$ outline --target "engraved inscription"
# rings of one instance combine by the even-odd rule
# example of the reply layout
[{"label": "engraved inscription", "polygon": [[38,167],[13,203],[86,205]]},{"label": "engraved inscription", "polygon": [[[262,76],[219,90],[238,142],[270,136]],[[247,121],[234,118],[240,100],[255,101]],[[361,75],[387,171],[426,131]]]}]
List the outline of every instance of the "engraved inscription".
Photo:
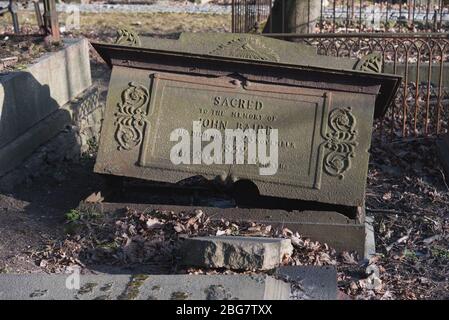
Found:
[{"label": "engraved inscription", "polygon": [[119,111],[115,113],[116,120],[115,121],[116,128],[115,137],[118,143],[118,150],[130,150],[140,144],[142,140],[144,126],[147,121],[146,116],[146,112],[144,108],[148,102],[149,96],[148,89],[141,85],[131,82],[130,82],[128,87],[122,93],[121,98],[121,102],[118,103],[118,107]]},{"label": "engraved inscription", "polygon": [[324,158],[324,169],[326,173],[332,176],[337,176],[341,179],[344,179],[344,173],[351,167],[351,160],[354,156],[354,149],[357,144],[356,139],[357,131],[355,130],[356,120],[349,107],[345,108],[338,108],[331,111],[329,115],[328,125],[331,130],[325,137],[328,140],[323,144],[327,152]]},{"label": "engraved inscription", "polygon": [[258,38],[248,37],[241,37],[232,40],[224,44],[222,44],[209,53],[212,55],[227,56],[247,59],[269,61],[279,62],[280,60],[279,56],[272,50],[263,45]]},{"label": "engraved inscription", "polygon": [[[255,83],[247,87],[230,85],[232,78],[228,81],[197,78],[188,76],[174,76],[166,74],[158,74],[152,82],[152,93],[148,108],[152,113],[145,130],[139,162],[139,166],[157,168],[208,176],[227,175],[231,174],[239,179],[263,180],[314,189],[320,189],[324,155],[319,147],[327,140],[324,133],[320,134],[321,129],[328,117],[327,113],[330,93],[302,88],[290,88],[288,93],[277,86]],[[202,129],[218,129],[223,135],[227,129],[252,129],[257,133],[259,129],[276,129],[279,133],[277,144],[279,151],[279,169],[275,176],[263,176],[258,175],[258,166],[252,164],[238,165],[212,164],[195,167],[192,161],[188,164],[172,165],[168,160],[173,143],[168,143],[171,132],[179,128],[187,130],[193,141],[192,121],[199,121]],[[209,142],[203,141],[197,150],[202,150]],[[246,154],[246,144],[242,151]],[[223,151],[229,150],[225,144]]]}]

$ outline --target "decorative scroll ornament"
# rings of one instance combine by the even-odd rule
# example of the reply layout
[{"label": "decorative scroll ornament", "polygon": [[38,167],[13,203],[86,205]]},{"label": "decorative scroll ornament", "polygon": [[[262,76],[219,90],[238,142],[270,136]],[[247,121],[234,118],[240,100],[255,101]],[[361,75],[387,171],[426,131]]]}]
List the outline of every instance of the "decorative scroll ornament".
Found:
[{"label": "decorative scroll ornament", "polygon": [[149,93],[147,89],[141,85],[130,82],[129,87],[122,92],[121,101],[118,105],[119,112],[115,113],[116,119],[115,124],[117,127],[115,137],[118,143],[118,150],[130,150],[132,149],[141,143],[143,135],[143,131],[147,115],[144,109],[149,99]]},{"label": "decorative scroll ornament", "polygon": [[141,46],[141,42],[139,37],[137,33],[133,31],[123,28],[124,29],[120,29],[117,31],[117,35],[115,43],[120,45],[133,46]]},{"label": "decorative scroll ornament", "polygon": [[356,121],[354,116],[351,112],[351,107],[333,109],[329,115],[329,127],[332,132],[327,133],[325,137],[327,141],[323,144],[327,151],[324,157],[324,169],[330,176],[337,176],[342,180],[344,177],[344,173],[350,168],[352,159],[354,156],[354,149],[357,145],[356,138],[357,132],[355,129]]},{"label": "decorative scroll ornament", "polygon": [[272,50],[263,45],[258,38],[248,37],[240,37],[227,42],[227,43],[219,45],[219,46],[208,54],[215,55],[233,57],[246,59],[279,62],[280,60],[279,56]]},{"label": "decorative scroll ornament", "polygon": [[361,71],[377,73],[381,73],[382,71],[382,56],[378,53],[373,53],[365,56],[360,59],[360,60],[357,64],[356,69]]}]

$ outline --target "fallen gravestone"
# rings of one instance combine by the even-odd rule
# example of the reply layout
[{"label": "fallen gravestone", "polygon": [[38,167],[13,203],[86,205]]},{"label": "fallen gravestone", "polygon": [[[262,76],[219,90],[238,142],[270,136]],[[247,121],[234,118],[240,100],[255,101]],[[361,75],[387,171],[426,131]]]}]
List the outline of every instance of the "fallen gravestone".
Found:
[{"label": "fallen gravestone", "polygon": [[12,274],[1,274],[0,279],[0,300],[279,300],[286,300],[290,298],[290,284],[272,277],[263,275],[80,275],[79,281],[71,275],[49,275],[27,274],[16,275]]},{"label": "fallen gravestone", "polygon": [[293,249],[290,239],[274,238],[252,237],[224,236],[214,236],[212,237],[202,237],[188,238],[184,240],[180,249],[181,259],[181,264],[187,266],[192,266],[210,268],[223,268],[237,270],[267,270],[277,268],[286,256],[291,256]]},{"label": "fallen gravestone", "polygon": [[[140,38],[132,32],[121,31],[117,44],[92,43],[94,47],[112,68],[112,72],[95,170],[97,173],[173,183],[198,175],[217,182],[226,188],[241,184],[253,186],[259,196],[270,202],[280,199],[301,200],[314,209],[299,206],[302,222],[322,233],[329,232],[322,225],[343,226],[349,230],[350,240],[364,246],[364,211],[365,189],[373,118],[382,117],[395,94],[401,78],[394,75],[380,74],[380,56],[372,55],[356,60],[317,56],[310,47],[255,35],[231,34],[182,34],[178,40]],[[348,242],[340,239],[341,234],[331,231],[336,242]],[[257,157],[250,157],[256,150]]]}]

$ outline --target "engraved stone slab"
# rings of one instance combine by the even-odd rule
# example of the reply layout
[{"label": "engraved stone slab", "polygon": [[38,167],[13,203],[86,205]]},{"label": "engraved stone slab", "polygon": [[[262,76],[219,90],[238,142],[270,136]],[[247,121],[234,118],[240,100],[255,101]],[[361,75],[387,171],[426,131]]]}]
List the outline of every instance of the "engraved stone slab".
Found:
[{"label": "engraved stone slab", "polygon": [[[399,77],[349,70],[340,70],[312,67],[308,65],[288,65],[270,61],[274,59],[230,59],[173,51],[95,44],[93,45],[113,68],[95,171],[99,173],[118,175],[175,183],[195,175],[201,175],[209,179],[216,179],[227,185],[238,181],[249,180],[256,185],[261,195],[298,199],[350,206],[363,206],[373,116],[381,116],[399,84]],[[278,130],[278,166],[274,175],[261,175],[262,163],[249,164],[197,163],[190,157],[188,163],[174,164],[170,159],[170,153],[179,141],[171,141],[171,134],[185,130],[192,141],[198,133],[192,125],[199,121],[201,133],[208,129],[216,129],[224,138],[228,129]],[[241,46],[238,50],[246,50],[249,56],[254,54],[252,46]],[[199,149],[204,149],[210,142],[200,141]],[[230,148],[235,152],[234,146],[224,144],[222,149]],[[271,141],[264,146],[271,151]],[[265,50],[262,54],[273,52]]]},{"label": "engraved stone slab", "polygon": [[[275,177],[264,177],[265,180],[279,181],[279,179],[293,186],[312,188],[319,188],[321,183],[322,166],[316,166],[323,156],[320,144],[328,132],[320,132],[322,119],[328,111],[328,101],[325,93],[305,89],[299,90],[291,90],[290,94],[286,94],[277,86],[251,84],[233,85],[233,79],[213,81],[202,78],[185,76],[181,77],[165,74],[154,74],[151,88],[153,96],[147,112],[157,115],[157,123],[150,120],[149,130],[144,130],[138,126],[133,127],[138,132],[142,132],[142,139],[138,133],[134,142],[142,141],[142,149],[138,163],[143,167],[159,166],[164,167],[171,148],[175,143],[163,143],[169,141],[170,133],[177,128],[186,128],[195,121],[200,121],[203,129],[212,128],[221,130],[230,129],[259,129],[282,128],[279,139],[281,169]],[[213,177],[230,173],[235,177],[243,175],[254,180],[261,180],[256,165],[221,165],[195,166],[181,165],[175,170],[195,174],[202,174]],[[120,127],[121,117],[116,133],[120,149],[127,149],[133,147],[123,141],[124,130]],[[344,173],[344,168],[339,172],[332,172],[331,166],[325,166],[326,171],[335,175]],[[289,120],[300,119],[300,124],[289,124]],[[337,111],[326,117],[336,117],[338,112],[345,112],[345,110]],[[299,147],[313,152],[298,152]],[[349,139],[350,146],[356,144]],[[128,90],[134,90],[133,84]],[[155,124],[151,131],[151,123]],[[184,113],[180,108],[185,108]]]}]

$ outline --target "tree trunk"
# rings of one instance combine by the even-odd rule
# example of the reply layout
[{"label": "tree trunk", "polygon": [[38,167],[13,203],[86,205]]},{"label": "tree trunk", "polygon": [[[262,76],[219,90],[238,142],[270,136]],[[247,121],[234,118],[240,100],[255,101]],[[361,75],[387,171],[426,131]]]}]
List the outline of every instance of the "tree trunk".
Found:
[{"label": "tree trunk", "polygon": [[300,34],[315,33],[315,29],[316,25],[319,21],[321,8],[321,0],[275,0],[271,15],[268,19],[263,31],[265,33],[296,33]]}]

